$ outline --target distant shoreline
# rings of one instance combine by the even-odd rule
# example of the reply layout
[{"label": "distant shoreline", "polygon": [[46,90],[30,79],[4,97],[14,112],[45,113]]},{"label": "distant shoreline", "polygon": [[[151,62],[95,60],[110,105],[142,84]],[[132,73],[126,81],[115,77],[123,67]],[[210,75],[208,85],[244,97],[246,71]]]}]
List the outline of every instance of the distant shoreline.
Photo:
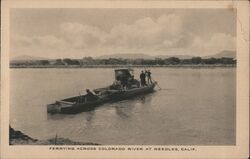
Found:
[{"label": "distant shoreline", "polygon": [[119,68],[123,67],[122,68],[159,68],[215,68],[219,67],[226,68],[234,68],[238,67],[234,64],[208,64],[190,65],[185,65],[181,64],[183,65],[80,65],[82,66],[76,65],[41,65],[23,66],[11,66],[8,68],[13,69],[19,69],[32,68],[36,69],[45,68],[84,68]]}]

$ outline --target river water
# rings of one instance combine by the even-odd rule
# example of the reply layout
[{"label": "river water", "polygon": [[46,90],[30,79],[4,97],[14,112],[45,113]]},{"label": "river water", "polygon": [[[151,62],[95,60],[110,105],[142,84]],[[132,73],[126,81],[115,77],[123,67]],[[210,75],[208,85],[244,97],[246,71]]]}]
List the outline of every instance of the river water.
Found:
[{"label": "river water", "polygon": [[[114,78],[114,73],[113,69],[94,68],[88,69],[48,69],[11,69],[10,94],[10,123],[12,127],[25,133],[34,138],[41,139],[53,138],[57,134],[58,137],[68,138],[75,141],[90,142],[106,145],[204,145],[235,145],[236,114],[236,68],[203,68],[199,69],[187,68],[152,68],[151,70],[153,79],[157,81],[162,89],[155,87],[155,92],[129,100],[113,103],[108,103],[101,106],[90,112],[84,112],[73,115],[49,115],[46,111],[46,105],[67,97],[83,94],[86,88],[92,89],[106,86],[112,83]],[[138,77],[141,69],[135,69],[135,77]]]}]

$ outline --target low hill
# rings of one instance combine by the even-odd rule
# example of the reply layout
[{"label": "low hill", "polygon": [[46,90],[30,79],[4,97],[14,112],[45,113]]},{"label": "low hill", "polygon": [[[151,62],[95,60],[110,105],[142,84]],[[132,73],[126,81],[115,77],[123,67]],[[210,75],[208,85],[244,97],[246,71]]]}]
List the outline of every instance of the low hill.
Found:
[{"label": "low hill", "polygon": [[224,57],[229,58],[234,58],[235,60],[236,56],[236,51],[227,50],[223,50],[225,51],[222,51],[216,54],[209,56],[205,56],[202,58],[213,58],[211,57],[216,58],[220,58]]},{"label": "low hill", "polygon": [[190,59],[194,56],[188,55],[157,55],[156,58],[166,59],[172,57],[176,57],[180,59]]},{"label": "low hill", "polygon": [[[153,60],[156,58],[166,59],[172,57],[176,57],[180,59],[190,59],[196,56],[186,55],[159,55],[153,56],[140,53],[127,53],[125,54],[115,54],[105,55],[97,57],[97,59],[105,59],[114,58],[119,59],[117,58],[128,59],[144,59]],[[202,58],[206,59],[207,58],[220,58],[224,57],[231,58],[236,58],[236,51],[225,50],[216,54],[208,56],[203,56]],[[26,55],[22,55],[11,59],[12,62],[19,61],[23,62],[24,61],[29,61],[46,60],[53,60],[48,58],[43,57],[39,57]]]},{"label": "low hill", "polygon": [[153,59],[156,57],[140,53],[136,53],[134,54],[117,54],[105,55],[97,57],[99,59],[104,59],[115,58],[130,59]]}]

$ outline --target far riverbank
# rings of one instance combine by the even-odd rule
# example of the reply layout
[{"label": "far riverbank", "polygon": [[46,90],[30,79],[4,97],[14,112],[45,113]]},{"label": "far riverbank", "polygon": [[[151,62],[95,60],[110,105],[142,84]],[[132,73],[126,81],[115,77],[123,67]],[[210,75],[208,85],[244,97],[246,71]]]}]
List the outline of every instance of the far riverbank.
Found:
[{"label": "far riverbank", "polygon": [[31,66],[23,65],[10,65],[10,68],[14,69],[23,68],[126,68],[155,68],[153,67],[160,68],[197,68],[209,68],[226,67],[224,68],[230,67],[228,68],[236,67],[236,64],[211,64],[213,65],[205,64],[200,64],[198,65],[29,65]]}]

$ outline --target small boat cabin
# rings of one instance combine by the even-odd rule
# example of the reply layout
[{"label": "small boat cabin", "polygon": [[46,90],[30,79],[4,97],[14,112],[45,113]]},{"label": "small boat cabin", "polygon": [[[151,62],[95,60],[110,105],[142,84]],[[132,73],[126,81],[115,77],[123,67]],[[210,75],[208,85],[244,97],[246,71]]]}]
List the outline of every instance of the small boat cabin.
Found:
[{"label": "small boat cabin", "polygon": [[125,80],[131,78],[133,76],[134,72],[134,70],[132,69],[122,68],[124,69],[116,69],[115,72],[115,79],[119,81],[121,81],[125,79]]}]

